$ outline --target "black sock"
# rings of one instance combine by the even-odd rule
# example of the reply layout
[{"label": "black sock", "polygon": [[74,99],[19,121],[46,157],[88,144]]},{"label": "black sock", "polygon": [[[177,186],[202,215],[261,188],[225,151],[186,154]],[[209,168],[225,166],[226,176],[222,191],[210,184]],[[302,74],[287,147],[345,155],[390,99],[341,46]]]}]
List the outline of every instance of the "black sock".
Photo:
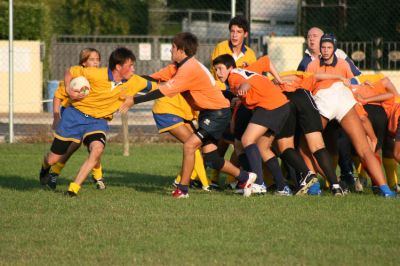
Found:
[{"label": "black sock", "polygon": [[251,144],[244,149],[250,165],[251,172],[253,172],[258,175],[257,176],[255,183],[261,185],[263,182],[262,162],[261,156],[258,148],[256,144]]},{"label": "black sock", "polygon": [[297,171],[295,172],[299,172],[301,176],[305,175],[308,173],[309,169],[305,163],[303,159],[300,155],[295,149],[291,148],[287,148],[280,156],[282,160],[283,160],[292,167]]},{"label": "black sock", "polygon": [[186,194],[187,192],[188,194],[189,187],[188,189],[188,185],[177,184],[177,186],[182,192]]},{"label": "black sock", "polygon": [[278,160],[276,156],[273,157],[265,162],[265,164],[268,169],[271,173],[273,177],[278,190],[280,191],[283,190],[286,184],[280,167],[279,164]]},{"label": "black sock", "polygon": [[250,164],[245,153],[243,153],[238,156],[238,160],[241,167],[246,171],[250,171]]},{"label": "black sock", "polygon": [[245,183],[249,177],[248,172],[244,171],[245,170],[240,170],[240,172],[239,176],[235,177],[240,183]]},{"label": "black sock", "polygon": [[332,161],[328,152],[326,148],[322,148],[313,153],[313,154],[316,159],[318,163],[318,164],[324,173],[331,185],[336,184],[338,184],[338,181],[335,170],[332,165]]}]

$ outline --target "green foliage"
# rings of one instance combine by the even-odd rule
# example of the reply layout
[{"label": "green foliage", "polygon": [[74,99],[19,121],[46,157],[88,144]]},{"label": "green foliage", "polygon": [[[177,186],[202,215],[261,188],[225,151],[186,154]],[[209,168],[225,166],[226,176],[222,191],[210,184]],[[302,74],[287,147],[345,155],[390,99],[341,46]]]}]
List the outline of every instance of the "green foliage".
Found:
[{"label": "green foliage", "polygon": [[[51,22],[49,12],[49,8],[45,5],[41,3],[32,3],[16,2],[13,7],[14,11],[13,22],[14,39],[19,40],[46,40],[50,37],[51,33]],[[8,39],[9,27],[9,6],[8,2],[2,1],[0,3],[0,39]]]},{"label": "green foliage", "polygon": [[0,144],[1,155],[0,192],[0,223],[1,227],[0,260],[2,265],[62,265],[66,264],[89,265],[317,265],[397,265],[399,243],[397,217],[400,217],[400,200],[379,198],[368,192],[363,195],[354,194],[341,198],[336,198],[328,194],[320,197],[281,197],[270,195],[246,198],[227,192],[207,192],[191,190],[189,200],[174,200],[171,196],[171,181],[180,168],[182,144],[155,144],[133,145],[130,158],[122,156],[122,145],[109,143],[101,161],[109,185],[105,191],[96,190],[93,183],[86,182],[77,198],[70,199],[64,195],[68,184],[88,154],[83,147],[73,156],[64,169],[56,193],[40,189],[37,177],[43,155],[49,150],[50,144]]},{"label": "green foliage", "polygon": [[110,34],[114,35],[133,34],[146,34],[147,14],[147,6],[145,2],[137,0],[135,1],[122,0],[124,1],[104,0],[100,1],[78,0],[66,0],[60,9],[60,18],[57,24],[56,32],[59,34],[97,35],[106,35]]}]

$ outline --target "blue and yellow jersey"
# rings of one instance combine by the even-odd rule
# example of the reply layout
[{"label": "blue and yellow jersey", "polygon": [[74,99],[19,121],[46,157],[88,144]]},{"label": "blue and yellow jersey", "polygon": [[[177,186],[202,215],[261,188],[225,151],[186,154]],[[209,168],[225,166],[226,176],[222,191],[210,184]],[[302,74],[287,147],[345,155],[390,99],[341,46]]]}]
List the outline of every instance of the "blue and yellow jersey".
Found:
[{"label": "blue and yellow jersey", "polygon": [[256,56],[253,50],[249,47],[243,44],[241,53],[240,53],[238,57],[234,56],[232,48],[232,46],[229,40],[225,40],[217,44],[212,54],[211,59],[211,72],[214,78],[216,79],[218,87],[219,87],[223,90],[227,90],[226,84],[223,83],[218,80],[214,67],[212,65],[212,61],[216,58],[221,55],[226,54],[232,55],[235,61],[238,68],[243,68],[243,64],[245,63],[249,65],[253,63],[257,60]]},{"label": "blue and yellow jersey", "polygon": [[385,77],[383,74],[379,73],[377,74],[362,74],[353,78],[352,79],[351,81],[353,85],[361,84],[365,82],[366,81],[370,81],[368,82],[374,83],[384,78]]},{"label": "blue and yellow jersey", "polygon": [[60,81],[57,89],[54,94],[54,97],[60,99],[61,101],[61,106],[66,108],[66,107],[70,106],[70,100],[69,96],[66,91],[65,88],[64,81]]},{"label": "blue and yellow jersey", "polygon": [[148,90],[146,91],[156,88],[157,84],[149,81],[137,75],[133,75],[128,81],[115,82],[113,79],[111,70],[108,68],[94,68],[92,67],[86,68],[79,66],[70,67],[70,72],[73,78],[80,76],[84,76],[90,83],[91,87],[89,95],[82,99],[70,102],[77,109],[83,113],[96,118],[103,118],[111,120],[112,118],[112,114],[117,111],[124,101],[127,96],[133,96],[141,91]]}]

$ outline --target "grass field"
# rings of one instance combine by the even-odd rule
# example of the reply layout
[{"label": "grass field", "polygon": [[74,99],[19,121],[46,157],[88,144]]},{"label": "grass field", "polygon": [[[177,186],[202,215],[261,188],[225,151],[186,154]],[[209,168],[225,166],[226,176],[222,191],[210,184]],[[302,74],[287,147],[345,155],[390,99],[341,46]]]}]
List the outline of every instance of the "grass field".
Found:
[{"label": "grass field", "polygon": [[366,196],[353,194],[343,198],[334,198],[327,193],[320,197],[281,197],[270,195],[246,198],[226,192],[206,192],[191,190],[189,199],[176,200],[170,197],[172,177],[179,171],[181,159],[181,146],[176,144],[147,144],[131,146],[131,157],[123,157],[121,153],[122,147],[117,144],[109,144],[102,160],[109,187],[104,191],[96,190],[94,184],[86,182],[77,198],[70,198],[64,195],[68,183],[86,156],[85,150],[81,149],[71,160],[63,172],[56,193],[40,189],[37,177],[42,156],[49,149],[49,144],[0,144],[0,265],[196,265],[397,265],[399,261],[400,236],[398,222],[400,218],[400,199],[390,200],[375,196],[368,192]]}]

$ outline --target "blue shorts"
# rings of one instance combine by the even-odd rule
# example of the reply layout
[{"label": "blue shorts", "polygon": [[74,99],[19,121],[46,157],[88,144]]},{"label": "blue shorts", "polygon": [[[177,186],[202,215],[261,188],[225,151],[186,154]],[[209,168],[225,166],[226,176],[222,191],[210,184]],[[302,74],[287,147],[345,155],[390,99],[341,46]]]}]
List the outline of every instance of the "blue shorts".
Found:
[{"label": "blue shorts", "polygon": [[72,141],[78,143],[84,140],[86,136],[98,133],[102,133],[106,136],[106,132],[109,128],[107,120],[94,118],[90,116],[86,115],[75,108],[71,106],[66,108],[65,109],[62,114],[62,117],[58,126],[55,133],[55,138],[59,139],[63,141]]},{"label": "blue shorts", "polygon": [[167,132],[168,131],[179,126],[184,124],[186,122],[183,118],[173,114],[157,114],[153,113],[153,116],[157,126],[159,133]]}]

